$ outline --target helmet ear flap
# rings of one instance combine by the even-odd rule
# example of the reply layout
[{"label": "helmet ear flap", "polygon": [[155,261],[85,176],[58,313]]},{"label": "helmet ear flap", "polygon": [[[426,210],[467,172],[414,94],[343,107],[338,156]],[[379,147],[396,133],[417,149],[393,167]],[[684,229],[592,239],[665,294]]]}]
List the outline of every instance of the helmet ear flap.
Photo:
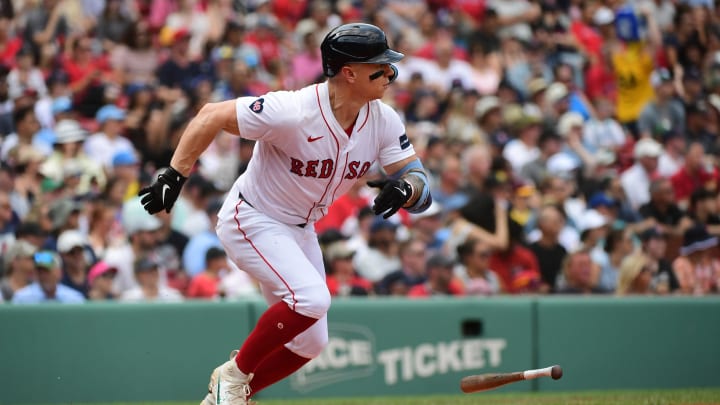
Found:
[{"label": "helmet ear flap", "polygon": [[398,70],[396,66],[392,64],[389,64],[390,67],[393,71],[393,75],[389,77],[389,83],[392,83],[397,79],[398,75]]}]

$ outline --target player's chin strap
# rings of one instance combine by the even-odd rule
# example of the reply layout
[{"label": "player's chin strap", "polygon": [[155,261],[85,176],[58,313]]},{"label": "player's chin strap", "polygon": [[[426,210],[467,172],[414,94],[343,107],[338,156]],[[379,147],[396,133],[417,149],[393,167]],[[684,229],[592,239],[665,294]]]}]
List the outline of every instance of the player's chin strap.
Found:
[{"label": "player's chin strap", "polygon": [[418,194],[419,196],[411,206],[406,206],[403,208],[412,213],[417,213],[422,212],[429,208],[432,202],[432,198],[430,191],[428,178],[419,159],[417,159],[409,163],[390,177],[395,179],[400,178],[409,183],[413,191],[410,200],[413,200]]},{"label": "player's chin strap", "polygon": [[[381,77],[385,74],[385,69],[382,69],[377,71],[370,75],[369,76],[370,81],[373,81]],[[389,77],[389,83],[391,83],[395,81],[398,76],[398,72],[397,68],[393,65],[389,64],[390,68],[393,70],[393,74]]]}]

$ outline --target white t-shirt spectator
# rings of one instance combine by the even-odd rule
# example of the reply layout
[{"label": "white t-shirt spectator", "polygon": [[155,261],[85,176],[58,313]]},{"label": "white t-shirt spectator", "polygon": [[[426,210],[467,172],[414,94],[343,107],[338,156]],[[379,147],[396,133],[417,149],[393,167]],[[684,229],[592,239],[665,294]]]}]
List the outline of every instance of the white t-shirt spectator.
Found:
[{"label": "white t-shirt spectator", "polygon": [[158,293],[157,297],[151,298],[146,297],[142,289],[138,286],[122,293],[118,300],[125,302],[179,302],[183,301],[183,297],[180,292],[172,288],[160,286],[158,289]]},{"label": "white t-shirt spectator", "polygon": [[503,150],[503,156],[512,166],[514,171],[519,174],[523,166],[536,159],[540,156],[540,149],[536,146],[529,146],[523,142],[515,138],[506,144]]},{"label": "white t-shirt spectator", "polygon": [[120,152],[126,151],[134,154],[135,153],[133,145],[128,139],[121,136],[118,136],[112,139],[102,132],[97,132],[86,139],[84,146],[85,153],[91,158],[109,170],[112,170],[113,166],[112,161],[114,155]]},{"label": "white t-shirt spectator", "polygon": [[590,152],[595,152],[601,149],[610,150],[614,150],[619,147],[623,146],[626,142],[626,135],[619,123],[613,119],[599,120],[591,119],[584,124],[583,135],[583,144],[588,148]]},{"label": "white t-shirt spectator", "polygon": [[636,163],[620,175],[620,181],[627,198],[633,209],[637,210],[641,206],[650,200],[650,192],[649,194],[650,180],[646,170],[638,163]]}]

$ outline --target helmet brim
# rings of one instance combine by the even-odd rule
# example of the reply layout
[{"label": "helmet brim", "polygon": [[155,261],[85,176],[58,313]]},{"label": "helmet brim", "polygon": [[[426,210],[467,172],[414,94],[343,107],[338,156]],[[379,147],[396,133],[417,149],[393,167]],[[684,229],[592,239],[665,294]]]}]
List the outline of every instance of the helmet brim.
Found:
[{"label": "helmet brim", "polygon": [[403,59],[405,55],[399,52],[395,51],[391,49],[386,49],[384,52],[374,57],[369,59],[362,62],[354,62],[354,63],[377,64],[396,63]]}]

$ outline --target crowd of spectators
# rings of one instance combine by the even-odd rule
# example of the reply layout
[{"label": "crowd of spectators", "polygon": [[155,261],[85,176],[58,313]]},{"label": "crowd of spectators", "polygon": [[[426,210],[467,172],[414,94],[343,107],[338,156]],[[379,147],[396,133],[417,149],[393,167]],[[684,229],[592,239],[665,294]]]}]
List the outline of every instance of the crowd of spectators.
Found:
[{"label": "crowd of spectators", "polygon": [[315,224],[325,257],[328,286],[334,296],[394,295],[399,296],[530,294],[717,294],[720,289],[720,205],[718,160],[720,125],[720,8],[712,0],[404,0],[0,0],[0,301],[19,303],[112,300],[131,302],[200,299],[238,299],[260,295],[256,283],[232,265],[214,232],[216,215],[225,194],[252,157],[253,143],[221,132],[200,159],[172,212],[148,216],[135,196],[169,160],[187,122],[206,103],[279,90],[294,90],[323,80],[318,43],[331,28],[344,22],[365,21],[384,28],[392,47],[407,55],[398,65],[399,76],[384,98],[405,121],[407,133],[430,175],[434,203],[426,212],[379,219],[372,214],[373,191],[364,182],[384,174],[375,166]]}]

